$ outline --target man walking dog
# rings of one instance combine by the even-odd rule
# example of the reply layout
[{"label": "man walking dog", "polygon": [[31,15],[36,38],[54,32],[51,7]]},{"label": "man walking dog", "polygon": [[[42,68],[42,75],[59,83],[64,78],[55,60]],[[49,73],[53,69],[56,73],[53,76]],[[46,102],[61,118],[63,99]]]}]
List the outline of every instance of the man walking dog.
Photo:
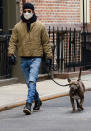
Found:
[{"label": "man walking dog", "polygon": [[21,68],[24,74],[24,75],[28,89],[27,100],[26,99],[26,104],[23,110],[24,113],[29,115],[30,113],[31,115],[31,107],[34,100],[35,104],[33,108],[33,111],[37,111],[39,110],[42,103],[42,102],[39,97],[39,95],[36,89],[36,84],[38,77],[39,69],[41,62],[41,60],[43,56],[43,51],[45,54],[47,59],[47,63],[50,67],[52,59],[52,54],[51,47],[49,41],[49,39],[47,31],[45,27],[41,22],[37,21],[37,17],[35,13],[34,6],[32,3],[25,3],[23,7],[23,11],[20,22],[15,25],[13,29],[9,44],[8,51],[8,55],[10,59],[13,55],[14,56],[16,49],[18,49],[18,55],[20,56],[21,60]]}]

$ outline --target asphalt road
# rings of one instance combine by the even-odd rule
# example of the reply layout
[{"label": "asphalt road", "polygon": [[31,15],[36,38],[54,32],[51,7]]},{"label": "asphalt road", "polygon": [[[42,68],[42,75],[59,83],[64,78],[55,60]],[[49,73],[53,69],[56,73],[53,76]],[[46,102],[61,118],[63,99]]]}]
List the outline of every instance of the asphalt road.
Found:
[{"label": "asphalt road", "polygon": [[47,101],[43,102],[43,106],[42,106],[40,111],[38,112],[32,112],[32,114],[30,115],[26,115],[22,112],[23,106],[9,110],[1,112],[0,113],[0,131],[91,131],[91,92],[86,92],[85,94],[84,111],[80,112],[78,112],[72,113],[72,110],[69,98],[69,96],[65,97],[63,97]]}]

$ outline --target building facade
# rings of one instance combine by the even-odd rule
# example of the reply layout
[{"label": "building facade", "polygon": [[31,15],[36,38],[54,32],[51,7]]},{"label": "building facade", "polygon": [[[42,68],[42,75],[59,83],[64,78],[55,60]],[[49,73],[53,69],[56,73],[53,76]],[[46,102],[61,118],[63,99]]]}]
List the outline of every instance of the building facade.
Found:
[{"label": "building facade", "polygon": [[35,10],[39,20],[44,23],[48,26],[49,25],[57,26],[61,26],[65,27],[66,26],[75,27],[77,28],[82,27],[83,23],[85,23],[89,25],[91,22],[91,0],[0,0],[0,29],[7,30],[13,28],[14,24],[15,24],[19,21],[20,15],[22,12],[22,5],[26,2],[32,2],[35,6]]},{"label": "building facade", "polygon": [[47,25],[51,25],[62,26],[64,27],[67,26],[79,28],[80,26],[82,29],[83,22],[87,24],[87,23],[90,24],[91,22],[91,0],[20,0],[21,10],[22,13],[22,6],[24,3],[25,2],[32,2],[35,6],[35,10],[39,20]]}]

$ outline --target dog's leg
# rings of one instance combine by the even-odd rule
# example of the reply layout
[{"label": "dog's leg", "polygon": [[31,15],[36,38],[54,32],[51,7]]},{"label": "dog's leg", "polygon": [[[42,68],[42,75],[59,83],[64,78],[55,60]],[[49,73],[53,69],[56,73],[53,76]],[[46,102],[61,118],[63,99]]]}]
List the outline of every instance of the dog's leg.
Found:
[{"label": "dog's leg", "polygon": [[81,97],[80,102],[80,106],[81,110],[84,110],[83,106],[82,106],[84,101],[84,97],[85,96]]},{"label": "dog's leg", "polygon": [[77,108],[79,108],[79,104],[80,105],[78,101],[79,100],[76,100],[77,106]]},{"label": "dog's leg", "polygon": [[79,100],[76,100],[77,106],[78,111],[81,111],[82,110],[79,102],[77,101]]},{"label": "dog's leg", "polygon": [[71,96],[70,98],[71,104],[72,104],[73,112],[75,111],[75,107],[74,100]]}]

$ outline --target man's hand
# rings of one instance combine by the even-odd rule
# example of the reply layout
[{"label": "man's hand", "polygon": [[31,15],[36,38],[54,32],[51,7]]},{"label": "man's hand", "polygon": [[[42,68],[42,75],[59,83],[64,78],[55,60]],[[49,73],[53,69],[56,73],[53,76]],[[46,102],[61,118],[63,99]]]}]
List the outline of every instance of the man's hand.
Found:
[{"label": "man's hand", "polygon": [[8,57],[8,63],[11,65],[15,65],[16,63],[16,56],[13,54],[9,54]]}]

